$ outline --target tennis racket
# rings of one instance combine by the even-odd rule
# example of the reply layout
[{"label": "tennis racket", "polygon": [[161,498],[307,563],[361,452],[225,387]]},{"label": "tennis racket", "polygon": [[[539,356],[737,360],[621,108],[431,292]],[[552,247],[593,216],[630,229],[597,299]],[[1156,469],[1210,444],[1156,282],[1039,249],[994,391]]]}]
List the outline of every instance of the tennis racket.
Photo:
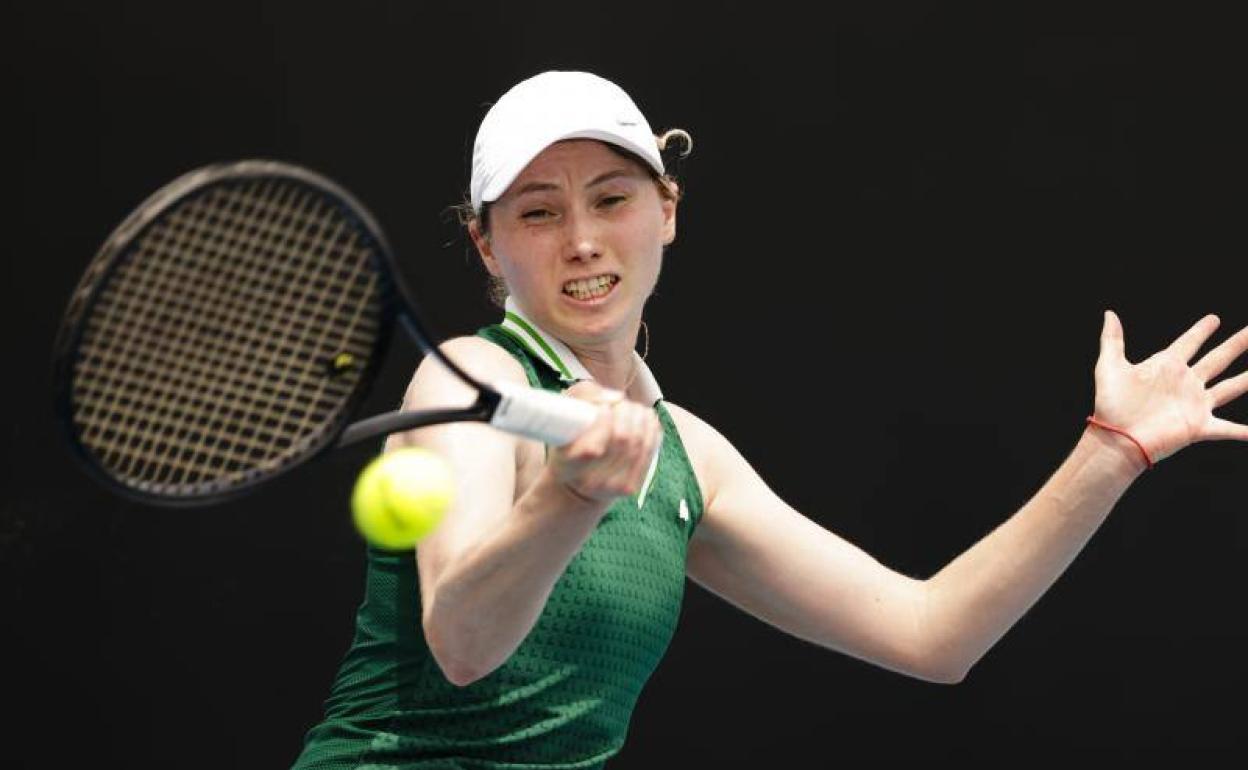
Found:
[{"label": "tennis racket", "polygon": [[[349,192],[312,171],[286,163],[250,160],[205,167],[176,179],[151,196],[113,231],[89,266],[71,298],[54,345],[53,378],[56,413],[72,448],[93,476],[126,496],[157,505],[192,505],[219,502],[255,488],[332,449],[398,431],[453,421],[485,421],[503,430],[554,445],[567,444],[595,419],[595,407],[575,399],[506,382],[487,384],[471,376],[436,348],[397,276],[393,255],[374,217]],[[387,413],[351,423],[383,359],[397,318],[421,348],[479,393],[468,408]]]}]

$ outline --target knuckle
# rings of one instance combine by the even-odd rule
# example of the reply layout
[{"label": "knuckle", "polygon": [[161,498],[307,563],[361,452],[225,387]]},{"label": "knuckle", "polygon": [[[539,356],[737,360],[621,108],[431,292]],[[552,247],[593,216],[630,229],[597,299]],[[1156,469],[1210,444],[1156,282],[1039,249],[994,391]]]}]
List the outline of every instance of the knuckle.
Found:
[{"label": "knuckle", "polygon": [[580,461],[592,461],[601,457],[605,451],[605,446],[602,442],[594,441],[587,441],[575,447],[568,453],[569,459]]},{"label": "knuckle", "polygon": [[563,394],[583,400],[592,400],[600,389],[597,384],[589,380],[582,380],[572,385],[565,390]]},{"label": "knuckle", "polygon": [[644,432],[637,430],[634,426],[629,426],[626,430],[622,431],[622,441],[630,448],[639,445],[644,439]]}]

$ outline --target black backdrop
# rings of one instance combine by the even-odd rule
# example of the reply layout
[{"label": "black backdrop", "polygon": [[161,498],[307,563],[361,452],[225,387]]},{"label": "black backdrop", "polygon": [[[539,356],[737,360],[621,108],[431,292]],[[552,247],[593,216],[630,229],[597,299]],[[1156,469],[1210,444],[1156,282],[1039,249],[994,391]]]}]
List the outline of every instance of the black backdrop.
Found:
[{"label": "black backdrop", "polygon": [[[684,126],[695,138],[677,240],[648,313],[652,362],[669,397],[721,428],[793,505],[907,574],[926,577],[1022,505],[1073,447],[1089,409],[1102,310],[1112,306],[1125,322],[1128,358],[1140,361],[1210,311],[1224,318],[1215,340],[1248,323],[1244,281],[1242,63],[1229,20],[1175,9],[1171,18],[1143,18],[1134,7],[933,10],[925,3],[865,3],[830,14],[774,4],[696,10],[684,4],[390,3],[35,2],[10,9],[16,109],[6,110],[19,205],[5,242],[7,387],[0,542],[4,679],[3,762],[32,767],[285,767],[295,756],[348,642],[362,583],[362,548],[346,517],[346,492],[369,450],[342,452],[249,498],[215,508],[171,513],[109,496],[75,468],[52,428],[47,371],[51,339],[75,279],[111,226],[157,185],[201,163],[252,156],[302,162],[342,182],[378,213],[437,332],[465,334],[495,318],[463,238],[440,212],[463,195],[471,136],[488,102],[520,78],[548,68],[591,69],[624,85],[658,128]],[[1184,451],[1138,481],[1069,572],[957,687],[921,684],[787,637],[690,585],[678,635],[641,699],[625,750],[611,767],[837,766],[950,759],[1013,765],[1092,754],[1104,758],[1243,753],[1244,619],[1248,445],[1204,444]],[[399,343],[367,408],[394,407],[416,360],[411,345]],[[1248,402],[1221,413],[1248,422]]]}]

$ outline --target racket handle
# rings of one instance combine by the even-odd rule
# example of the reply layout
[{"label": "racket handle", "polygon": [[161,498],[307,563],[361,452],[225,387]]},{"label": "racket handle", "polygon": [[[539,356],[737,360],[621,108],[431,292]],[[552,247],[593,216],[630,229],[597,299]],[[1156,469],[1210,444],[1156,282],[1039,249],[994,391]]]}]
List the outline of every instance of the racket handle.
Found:
[{"label": "racket handle", "polygon": [[505,431],[556,446],[562,446],[569,443],[582,433],[597,417],[598,409],[588,402],[546,391],[509,382],[495,382],[494,386],[501,398],[490,420],[490,424]]}]

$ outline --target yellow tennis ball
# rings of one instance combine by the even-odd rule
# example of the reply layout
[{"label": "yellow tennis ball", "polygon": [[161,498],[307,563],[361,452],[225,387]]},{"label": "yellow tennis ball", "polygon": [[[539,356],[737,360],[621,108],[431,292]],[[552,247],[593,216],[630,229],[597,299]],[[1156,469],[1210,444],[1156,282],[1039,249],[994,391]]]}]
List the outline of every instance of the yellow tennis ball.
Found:
[{"label": "yellow tennis ball", "polygon": [[353,519],[358,530],[367,541],[382,548],[397,550],[412,547],[437,526],[454,497],[454,480],[449,467],[440,456],[427,449],[410,447],[384,453],[369,463],[359,476],[352,494]]}]

